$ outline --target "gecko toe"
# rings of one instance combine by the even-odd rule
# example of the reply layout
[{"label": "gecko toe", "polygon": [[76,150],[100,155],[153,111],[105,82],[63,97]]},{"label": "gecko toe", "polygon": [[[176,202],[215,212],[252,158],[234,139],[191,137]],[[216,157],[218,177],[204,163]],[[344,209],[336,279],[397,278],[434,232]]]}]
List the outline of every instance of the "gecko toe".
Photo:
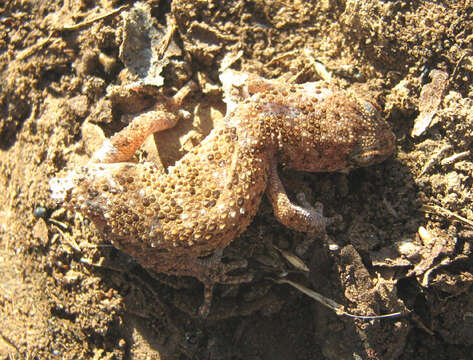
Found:
[{"label": "gecko toe", "polygon": [[313,206],[308,202],[304,193],[298,193],[296,196],[299,203],[307,213],[306,220],[307,232],[317,233],[325,237],[326,233],[326,227],[333,224],[339,223],[343,220],[342,216],[338,214],[334,216],[330,217],[324,217],[323,212],[324,205],[320,202],[315,202]]}]

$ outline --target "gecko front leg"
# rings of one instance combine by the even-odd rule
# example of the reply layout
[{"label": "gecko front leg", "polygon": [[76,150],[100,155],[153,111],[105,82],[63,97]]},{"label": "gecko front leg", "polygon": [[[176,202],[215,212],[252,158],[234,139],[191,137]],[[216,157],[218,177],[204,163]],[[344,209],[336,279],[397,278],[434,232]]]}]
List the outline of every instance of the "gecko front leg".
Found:
[{"label": "gecko front leg", "polygon": [[277,162],[274,158],[271,159],[269,179],[266,193],[273,207],[274,214],[283,225],[294,230],[309,233],[317,233],[324,236],[326,227],[335,222],[341,221],[341,216],[337,215],[333,217],[325,217],[323,214],[323,205],[318,202],[313,206],[307,202],[304,194],[300,193],[297,196],[300,205],[295,204],[288,198],[287,194],[278,174]]}]

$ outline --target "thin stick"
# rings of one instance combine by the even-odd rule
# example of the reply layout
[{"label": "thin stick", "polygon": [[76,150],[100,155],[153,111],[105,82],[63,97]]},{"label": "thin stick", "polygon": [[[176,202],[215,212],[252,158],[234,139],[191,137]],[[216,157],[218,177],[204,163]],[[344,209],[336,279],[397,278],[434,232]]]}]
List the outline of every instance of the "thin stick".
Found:
[{"label": "thin stick", "polygon": [[447,209],[437,205],[428,205],[426,204],[421,206],[420,210],[427,213],[430,213],[446,217],[452,217],[472,227],[473,227],[473,221],[472,221],[457,214]]},{"label": "thin stick", "polygon": [[57,30],[64,31],[72,31],[80,29],[89,25],[97,21],[104,19],[108,17],[113,16],[125,9],[129,8],[129,4],[120,7],[109,12],[90,19],[77,24],[71,25],[66,25],[59,29]]},{"label": "thin stick", "polygon": [[52,37],[55,32],[53,30],[48,36],[46,39],[41,40],[37,43],[29,48],[23,51],[17,56],[17,60],[22,60],[30,56],[37,51],[50,42]]},{"label": "thin stick", "polygon": [[334,311],[337,315],[341,316],[344,315],[348,317],[356,318],[361,319],[379,319],[397,317],[404,315],[400,312],[393,313],[381,315],[367,316],[361,316],[348,313],[344,310],[344,306],[302,285],[286,279],[280,279],[276,280],[274,279],[270,279],[277,283],[284,283],[288,284],[327,307]]}]

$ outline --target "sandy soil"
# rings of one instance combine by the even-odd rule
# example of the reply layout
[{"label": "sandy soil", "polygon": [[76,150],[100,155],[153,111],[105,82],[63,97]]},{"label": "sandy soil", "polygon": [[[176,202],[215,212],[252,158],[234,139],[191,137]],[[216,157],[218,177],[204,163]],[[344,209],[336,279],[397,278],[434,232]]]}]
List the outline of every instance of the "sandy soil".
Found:
[{"label": "sandy soil", "polygon": [[[466,359],[473,353],[473,264],[471,251],[473,232],[472,158],[473,120],[472,2],[464,0],[423,1],[325,0],[311,2],[254,0],[218,1],[152,0],[138,7],[146,21],[142,26],[133,26],[132,2],[108,0],[25,1],[11,0],[0,6],[0,311],[0,359]],[[397,153],[383,164],[345,174],[308,174],[283,171],[284,182],[292,195],[300,189],[325,205],[327,215],[342,214],[344,222],[329,229],[332,249],[317,241],[300,258],[310,269],[309,276],[295,270],[274,246],[294,255],[306,235],[289,231],[276,221],[265,201],[249,229],[226,250],[247,258],[255,280],[249,284],[217,287],[213,309],[207,321],[194,316],[202,299],[202,285],[195,280],[150,274],[107,242],[83,216],[60,209],[49,197],[48,182],[58,171],[84,164],[103,139],[122,127],[121,113],[139,110],[116,94],[116,89],[142,76],[139,63],[146,52],[150,45],[156,56],[154,83],[171,94],[193,77],[201,87],[184,105],[192,116],[146,143],[138,158],[159,161],[166,167],[203,139],[225,113],[218,73],[224,66],[299,83],[327,78],[343,87],[362,82],[379,91],[379,100],[397,136]],[[345,306],[347,312],[359,315],[402,313],[398,316],[379,320],[364,320],[341,316],[288,285],[267,280],[285,271],[290,279]]]}]

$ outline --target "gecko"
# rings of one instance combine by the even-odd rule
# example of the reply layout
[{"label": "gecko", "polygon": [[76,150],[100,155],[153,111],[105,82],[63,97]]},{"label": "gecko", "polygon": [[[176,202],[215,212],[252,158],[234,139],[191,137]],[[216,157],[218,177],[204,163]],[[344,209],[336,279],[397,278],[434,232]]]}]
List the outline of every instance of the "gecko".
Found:
[{"label": "gecko", "polygon": [[317,172],[347,171],[352,168],[368,166],[385,160],[395,150],[395,137],[389,124],[383,117],[373,93],[355,88],[342,89],[323,81],[293,84],[277,79],[269,80],[254,74],[228,70],[221,74],[227,111],[221,126],[216,126],[201,142],[165,171],[151,162],[132,162],[131,158],[149,135],[175,126],[179,118],[178,111],[185,97],[198,86],[192,81],[171,97],[162,96],[152,110],[136,115],[127,126],[105,141],[86,164],[50,180],[51,197],[69,209],[87,216],[112,244],[138,261],[144,268],[170,275],[195,277],[204,284],[204,300],[199,311],[203,318],[209,313],[215,283],[231,284],[251,281],[251,274],[230,275],[231,270],[246,267],[246,260],[222,263],[222,250],[248,227],[265,193],[277,219],[290,229],[310,233],[325,233],[325,229],[336,217],[324,217],[321,204],[311,205],[300,193],[295,203],[288,196],[278,174],[278,164],[300,171]]}]

